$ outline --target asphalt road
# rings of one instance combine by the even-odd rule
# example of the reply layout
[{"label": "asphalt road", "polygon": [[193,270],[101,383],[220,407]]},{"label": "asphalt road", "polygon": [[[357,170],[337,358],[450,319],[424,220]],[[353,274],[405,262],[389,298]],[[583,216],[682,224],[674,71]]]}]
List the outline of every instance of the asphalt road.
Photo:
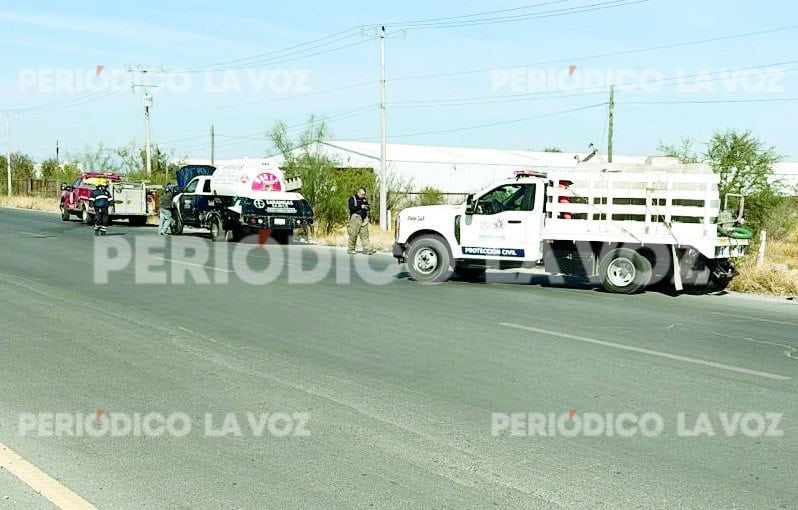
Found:
[{"label": "asphalt road", "polygon": [[[371,267],[397,273],[384,285],[372,285],[355,276],[345,285],[342,267],[356,273],[348,261],[329,273],[311,271],[318,258],[342,253],[332,249],[290,247],[284,267],[304,268],[321,279],[315,283],[289,283],[289,268],[268,285],[250,285],[229,269],[210,269],[179,255],[183,248],[211,242],[191,236],[161,240],[151,228],[112,227],[110,237],[95,239],[87,227],[46,214],[0,209],[0,442],[98,508],[567,508],[798,509],[798,305],[736,296],[670,296],[656,291],[634,296],[611,295],[591,287],[542,286],[528,276],[500,275],[499,283],[477,284],[457,281],[431,286],[411,282],[387,255],[370,258]],[[185,435],[91,437],[87,434],[57,435],[40,428],[49,413],[97,415],[186,415],[192,427]],[[572,427],[590,414],[605,415],[660,416],[664,428],[659,434],[567,435],[556,421]],[[53,508],[52,504],[10,473],[0,470],[0,508]],[[96,256],[111,244],[132,246],[133,262],[109,274],[109,284],[95,283]],[[171,269],[166,284],[142,283],[144,249],[149,246],[156,261]],[[511,435],[509,413],[552,415],[546,436],[522,422]],[[274,413],[289,421],[257,435],[246,414]],[[219,245],[219,255],[247,258],[253,268],[264,267],[262,251],[243,256],[234,245]],[[174,283],[175,274],[200,269],[212,283]],[[703,414],[715,433],[686,437]],[[230,412],[241,430],[221,427]],[[723,417],[741,426],[724,433]],[[758,429],[759,420],[765,420],[776,436]],[[746,422],[747,435],[733,413]]]}]

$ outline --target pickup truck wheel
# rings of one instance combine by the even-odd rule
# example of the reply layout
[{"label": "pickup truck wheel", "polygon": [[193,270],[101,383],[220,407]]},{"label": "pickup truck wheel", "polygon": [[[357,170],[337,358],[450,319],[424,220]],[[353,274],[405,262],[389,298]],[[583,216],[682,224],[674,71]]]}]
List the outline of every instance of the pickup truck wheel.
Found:
[{"label": "pickup truck wheel", "polygon": [[650,282],[652,274],[652,266],[648,259],[633,250],[626,248],[620,248],[610,251],[601,261],[599,273],[602,285],[609,292],[625,294],[633,294],[639,292]]},{"label": "pickup truck wheel", "polygon": [[171,223],[170,228],[171,233],[175,235],[179,235],[183,233],[184,225],[182,221],[178,215],[174,215]]},{"label": "pickup truck wheel", "polygon": [[407,252],[407,263],[408,271],[414,280],[426,283],[439,283],[448,280],[451,261],[449,250],[444,240],[436,236],[425,236],[412,241]]},{"label": "pickup truck wheel", "polygon": [[62,204],[60,208],[61,212],[61,217],[62,221],[69,221],[70,219],[70,214],[68,210],[66,208],[64,204]]}]

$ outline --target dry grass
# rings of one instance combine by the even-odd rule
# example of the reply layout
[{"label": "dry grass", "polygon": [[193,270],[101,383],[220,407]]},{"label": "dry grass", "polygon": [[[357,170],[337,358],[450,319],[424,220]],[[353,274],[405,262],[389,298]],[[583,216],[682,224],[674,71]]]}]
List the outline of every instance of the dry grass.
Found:
[{"label": "dry grass", "polygon": [[[771,262],[767,261],[760,267],[756,267],[756,255],[744,258],[735,268],[740,272],[731,282],[730,289],[741,292],[773,295],[780,296],[798,296],[798,269],[789,269],[790,262]],[[797,245],[792,249],[798,249]],[[795,262],[793,259],[793,267]]]},{"label": "dry grass", "polygon": [[[391,251],[395,237],[394,230],[384,231],[380,230],[378,225],[371,224],[369,232],[372,247],[380,251]],[[346,227],[339,227],[330,234],[326,235],[319,233],[316,234],[315,241],[322,245],[333,246],[346,247],[348,243],[348,233]],[[360,250],[360,244],[358,240],[357,249]]]},{"label": "dry grass", "polygon": [[15,197],[0,196],[0,207],[11,207],[41,211],[52,212],[59,212],[59,202],[57,198],[23,197],[13,196]]},{"label": "dry grass", "polygon": [[748,255],[735,265],[740,274],[732,282],[730,288],[735,291],[783,296],[798,296],[798,206],[798,200],[793,200],[785,203],[772,213],[770,224],[765,226],[769,236],[766,243],[765,262],[760,268],[756,266],[758,247],[758,242],[754,242],[750,247]]}]

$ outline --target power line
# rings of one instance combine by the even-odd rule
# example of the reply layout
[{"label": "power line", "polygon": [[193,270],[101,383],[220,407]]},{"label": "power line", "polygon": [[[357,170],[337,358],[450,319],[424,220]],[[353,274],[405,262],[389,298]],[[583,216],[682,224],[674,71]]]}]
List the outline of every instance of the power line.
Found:
[{"label": "power line", "polygon": [[[617,56],[621,56],[702,44],[722,41],[793,30],[798,29],[798,26],[787,26],[778,28],[759,31],[734,34],[705,39],[688,41],[648,47],[630,50],[626,50],[565,58],[521,64],[513,64],[502,67],[509,68],[518,68],[577,62],[587,60]],[[393,78],[387,81],[400,81],[456,76],[496,71],[497,66],[490,67],[441,73],[430,73]]]},{"label": "power line", "polygon": [[438,134],[457,132],[498,126],[511,124],[561,115],[569,113],[591,109],[607,105],[606,101],[601,103],[564,110],[538,115],[525,117],[504,121],[467,126],[442,130],[411,133],[391,136],[392,139]]},{"label": "power line", "polygon": [[318,91],[286,96],[264,100],[250,101],[228,105],[224,105],[202,108],[194,108],[182,110],[173,110],[160,112],[163,114],[177,114],[203,112],[229,109],[243,107],[248,107],[305,98],[335,92],[360,88],[369,85],[373,85],[379,83],[373,80],[371,81],[361,82],[328,89],[323,89]]},{"label": "power line", "polygon": [[681,100],[637,101],[626,101],[620,102],[617,104],[645,105],[666,104],[714,104],[737,103],[757,103],[780,102],[788,102],[798,100],[798,97],[789,97],[787,98],[774,98],[752,99],[741,99],[737,100],[733,99],[723,100]]},{"label": "power line", "polygon": [[514,22],[535,19],[539,19],[563,16],[627,6],[649,2],[651,0],[613,0],[594,4],[527,14],[501,17],[492,17],[473,20],[461,21],[447,21],[432,23],[423,23],[412,25],[406,25],[403,27],[409,30],[454,28],[469,27],[481,25],[488,25]]},{"label": "power line", "polygon": [[351,32],[359,30],[359,27],[351,27],[351,28],[303,43],[278,50],[276,50],[249,57],[242,58],[210,64],[205,66],[197,66],[185,68],[187,70],[202,70],[237,64],[249,61],[256,61],[266,57],[288,52],[333,38],[338,37]]},{"label": "power line", "polygon": [[352,34],[332,42],[308,48],[307,49],[278,57],[245,63],[212,68],[201,68],[177,69],[171,72],[193,73],[208,72],[215,72],[245,69],[252,69],[286,63],[326,54],[363,44],[368,41],[360,40],[347,44],[315,52],[307,53],[308,51],[325,47],[332,43],[342,41],[356,36],[359,34]]},{"label": "power line", "polygon": [[455,16],[445,17],[399,22],[385,26],[404,26],[427,23],[475,17],[498,14],[506,12],[511,12],[531,9],[553,4],[567,3],[570,0],[553,0],[555,1],[550,1],[511,8],[497,10],[485,11],[477,13]]},{"label": "power line", "polygon": [[[411,101],[390,105],[394,108],[424,108],[517,102],[555,99],[602,94],[606,92],[607,86],[597,86],[583,89],[574,92],[554,91],[545,91],[497,96],[479,96]],[[690,83],[698,84],[721,80],[729,78],[729,73],[762,69],[793,64],[798,64],[798,60],[788,61],[709,72],[696,73],[688,75],[680,75],[665,77],[644,84],[647,86],[664,88],[682,85],[681,81],[690,78],[701,78]],[[616,88],[627,90],[631,87],[638,87],[639,83],[615,83]],[[794,72],[797,68],[778,69],[778,72]]]}]

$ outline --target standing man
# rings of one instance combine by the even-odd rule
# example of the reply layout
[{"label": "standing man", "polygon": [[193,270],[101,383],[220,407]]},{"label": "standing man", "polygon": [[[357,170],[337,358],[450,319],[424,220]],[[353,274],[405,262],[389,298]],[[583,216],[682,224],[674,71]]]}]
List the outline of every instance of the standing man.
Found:
[{"label": "standing man", "polygon": [[159,235],[164,236],[169,235],[172,221],[172,212],[174,195],[173,193],[171,184],[167,184],[164,193],[160,195],[158,207],[159,207]]},{"label": "standing man", "polygon": [[350,255],[356,253],[356,244],[359,235],[363,252],[370,255],[377,251],[371,249],[369,237],[369,220],[368,215],[370,207],[366,195],[366,188],[360,187],[356,194],[349,198],[348,206],[350,217],[348,231],[349,235],[348,252]]},{"label": "standing man", "polygon": [[105,235],[106,231],[106,227],[109,217],[109,209],[111,202],[110,192],[105,184],[99,184],[92,192],[89,199],[89,205],[93,207],[95,215],[94,230],[95,235]]}]

